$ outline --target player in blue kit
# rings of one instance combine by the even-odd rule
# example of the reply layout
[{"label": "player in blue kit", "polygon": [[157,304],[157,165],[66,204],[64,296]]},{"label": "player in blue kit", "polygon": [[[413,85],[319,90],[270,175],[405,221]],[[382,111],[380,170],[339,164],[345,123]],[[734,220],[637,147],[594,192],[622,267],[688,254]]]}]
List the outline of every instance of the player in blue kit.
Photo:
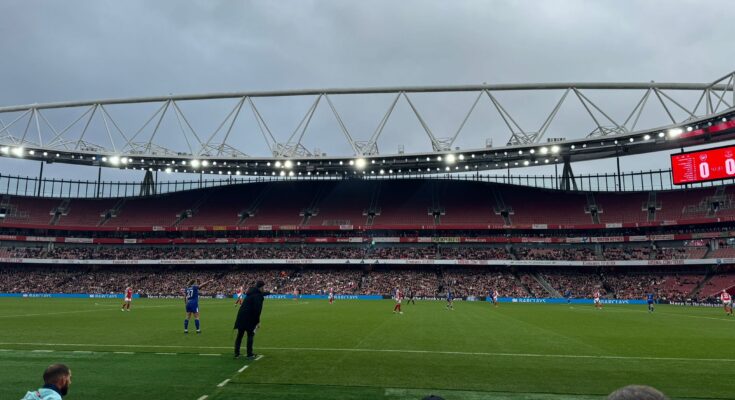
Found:
[{"label": "player in blue kit", "polygon": [[654,306],[655,302],[654,295],[653,293],[648,293],[646,296],[647,303],[649,312],[653,312],[654,310]]},{"label": "player in blue kit", "polygon": [[186,318],[184,322],[184,334],[188,333],[189,321],[193,315],[195,319],[196,332],[201,334],[198,303],[199,297],[199,290],[211,282],[212,280],[199,284],[198,280],[194,279],[189,282],[188,286],[185,290]]},{"label": "player in blue kit", "polygon": [[447,295],[447,306],[446,304],[447,309],[452,310],[453,310],[453,296],[451,291],[448,287],[446,297]]}]

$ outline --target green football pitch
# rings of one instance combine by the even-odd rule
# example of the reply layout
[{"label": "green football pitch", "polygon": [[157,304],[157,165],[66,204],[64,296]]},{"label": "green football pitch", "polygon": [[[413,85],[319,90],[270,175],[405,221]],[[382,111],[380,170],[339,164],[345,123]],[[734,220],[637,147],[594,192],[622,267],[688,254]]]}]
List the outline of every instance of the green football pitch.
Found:
[{"label": "green football pitch", "polygon": [[256,336],[256,352],[263,357],[254,361],[232,359],[233,325],[236,309],[230,300],[203,300],[200,305],[203,333],[183,335],[183,301],[135,299],[132,312],[120,312],[118,300],[72,299],[0,299],[0,399],[20,399],[26,391],[38,387],[43,369],[51,363],[64,362],[73,369],[73,382],[68,399],[203,399],[418,399],[432,393],[451,399],[599,399],[619,387],[632,383],[654,385],[672,398],[735,398],[735,320],[719,309],[660,306],[650,315],[643,306],[608,305],[602,310],[580,305],[504,304],[497,308],[482,302],[457,302],[453,311],[445,310],[443,302],[424,301],[404,306],[404,315],[393,314],[391,301],[338,301],[331,306],[325,301],[266,300],[261,327]]}]

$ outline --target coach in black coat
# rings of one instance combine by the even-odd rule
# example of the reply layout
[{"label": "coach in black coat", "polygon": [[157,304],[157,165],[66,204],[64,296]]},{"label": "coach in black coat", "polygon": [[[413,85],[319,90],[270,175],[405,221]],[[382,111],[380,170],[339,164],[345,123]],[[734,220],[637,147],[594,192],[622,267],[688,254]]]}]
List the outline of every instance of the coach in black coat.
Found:
[{"label": "coach in black coat", "polygon": [[248,289],[245,300],[240,308],[233,328],[238,330],[234,348],[235,352],[235,358],[240,357],[240,349],[243,336],[247,331],[247,358],[253,358],[256,356],[253,352],[253,343],[255,332],[259,324],[264,300],[264,297],[272,293],[261,290],[265,285],[263,281],[257,281],[256,286]]}]

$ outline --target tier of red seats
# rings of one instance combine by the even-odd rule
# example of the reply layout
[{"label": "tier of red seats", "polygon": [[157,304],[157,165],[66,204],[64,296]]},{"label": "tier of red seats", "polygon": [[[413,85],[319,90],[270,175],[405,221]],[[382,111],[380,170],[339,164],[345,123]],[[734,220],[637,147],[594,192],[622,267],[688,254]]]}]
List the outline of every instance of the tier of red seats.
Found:
[{"label": "tier of red seats", "polygon": [[[368,219],[366,213],[370,209],[376,213],[372,224],[382,225],[484,224],[505,225],[501,211],[508,211],[511,224],[572,224],[585,225],[593,223],[586,194],[468,181],[415,179],[397,180],[359,180],[256,183],[188,191],[149,197],[124,199],[120,208],[104,225],[116,227],[145,226],[172,226],[178,219],[181,226],[246,225],[365,225]],[[714,188],[659,192],[655,201],[661,208],[654,213],[656,221],[735,215],[735,210],[726,207],[715,213],[707,213],[706,208],[715,192]],[[648,200],[648,192],[633,193],[594,193],[601,223],[633,223],[646,221],[648,214],[644,207]],[[0,223],[38,224],[43,225],[51,223],[53,210],[62,204],[62,200],[30,197],[11,197],[6,209],[11,210]],[[97,226],[102,220],[102,215],[115,206],[121,199],[72,199],[57,225]],[[248,211],[251,216],[240,221],[240,213]],[[192,215],[186,219],[178,217],[190,209]]]}]

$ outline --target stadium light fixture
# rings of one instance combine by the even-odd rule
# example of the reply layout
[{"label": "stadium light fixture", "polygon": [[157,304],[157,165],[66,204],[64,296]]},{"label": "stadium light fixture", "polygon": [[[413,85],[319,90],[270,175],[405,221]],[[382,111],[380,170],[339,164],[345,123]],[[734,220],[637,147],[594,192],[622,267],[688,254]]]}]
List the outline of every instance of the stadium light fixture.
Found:
[{"label": "stadium light fixture", "polygon": [[8,148],[10,147],[4,146],[1,149],[0,147],[0,152],[2,152],[4,154],[9,154],[10,149]]},{"label": "stadium light fixture", "polygon": [[465,159],[465,156],[462,154],[461,153],[458,157],[459,160],[461,161]]},{"label": "stadium light fixture", "polygon": [[629,138],[629,142],[632,142],[630,143],[634,142],[634,138],[630,137],[632,138]]},{"label": "stadium light fixture", "polygon": [[[445,158],[445,160],[447,164],[451,164],[455,163],[456,159],[456,156],[452,154],[448,154]],[[441,160],[441,157],[439,157],[439,160]]]},{"label": "stadium light fixture", "polygon": [[555,145],[551,147],[551,152],[555,154],[558,153],[559,153],[560,149],[561,148],[557,145]]},{"label": "stadium light fixture", "polygon": [[121,159],[117,156],[111,156],[109,159],[109,163],[114,166],[116,166],[119,164],[120,160]]},{"label": "stadium light fixture", "polygon": [[572,144],[570,148],[573,150],[576,148],[576,145]]},{"label": "stadium light fixture", "polygon": [[276,168],[280,168],[282,165],[280,161],[276,161],[274,165],[275,167]]},{"label": "stadium light fixture", "polygon": [[[101,160],[104,162],[107,162],[108,160],[108,158],[104,156],[103,156]],[[58,153],[57,156],[58,158]]]},{"label": "stadium light fixture", "polygon": [[526,159],[523,163],[524,166],[528,166],[529,165],[529,161],[527,160]]},{"label": "stadium light fixture", "polygon": [[689,132],[690,132],[694,129],[690,126],[688,126],[687,128],[686,126],[686,131]]},{"label": "stadium light fixture", "polygon": [[241,171],[237,170],[236,172],[236,176],[237,174],[239,176],[241,173]]},{"label": "stadium light fixture", "polygon": [[195,159],[191,161],[190,164],[192,168],[198,168],[200,165],[200,161]]},{"label": "stadium light fixture", "polygon": [[31,155],[35,155],[35,151],[34,150],[30,150],[27,152]]},{"label": "stadium light fixture", "polygon": [[45,156],[48,156],[48,153],[47,152],[43,152],[44,157]]},{"label": "stadium light fixture", "polygon": [[650,140],[651,138],[652,137],[648,134],[644,135],[643,139],[646,141]]},{"label": "stadium light fixture", "polygon": [[120,159],[121,163],[125,165],[128,163],[128,158],[123,157],[123,158]]},{"label": "stadium light fixture", "polygon": [[535,149],[530,149],[530,154],[535,154]]},{"label": "stadium light fixture", "polygon": [[295,176],[294,175],[294,172],[293,171],[289,171],[288,175],[291,177]]},{"label": "stadium light fixture", "polygon": [[521,151],[520,149],[518,152],[519,155],[522,155],[523,153],[522,149]]},{"label": "stadium light fixture", "polygon": [[539,151],[540,151],[540,153],[544,155],[548,153],[548,148],[546,147],[541,147]]},{"label": "stadium light fixture", "polygon": [[680,128],[675,128],[668,130],[669,137],[676,137],[683,133],[683,130]]},{"label": "stadium light fixture", "polygon": [[367,161],[363,158],[358,158],[358,159],[354,161],[356,168],[361,170],[365,168],[367,164]]},{"label": "stadium light fixture", "polygon": [[172,171],[173,170],[169,167],[168,166],[165,170],[166,173],[171,173]]},{"label": "stadium light fixture", "polygon": [[293,167],[293,162],[290,160],[286,160],[283,164],[285,168],[290,169]]},{"label": "stadium light fixture", "polygon": [[11,151],[13,154],[14,155],[18,157],[22,157],[24,152],[24,148],[22,147],[14,147]]},{"label": "stadium light fixture", "polygon": [[379,173],[382,175],[386,172],[382,169],[380,169]]},{"label": "stadium light fixture", "polygon": [[658,136],[659,138],[663,138],[665,136],[664,132],[659,132]]},{"label": "stadium light fixture", "polygon": [[208,160],[203,160],[202,159],[201,164],[203,167],[207,167],[209,164]]}]

